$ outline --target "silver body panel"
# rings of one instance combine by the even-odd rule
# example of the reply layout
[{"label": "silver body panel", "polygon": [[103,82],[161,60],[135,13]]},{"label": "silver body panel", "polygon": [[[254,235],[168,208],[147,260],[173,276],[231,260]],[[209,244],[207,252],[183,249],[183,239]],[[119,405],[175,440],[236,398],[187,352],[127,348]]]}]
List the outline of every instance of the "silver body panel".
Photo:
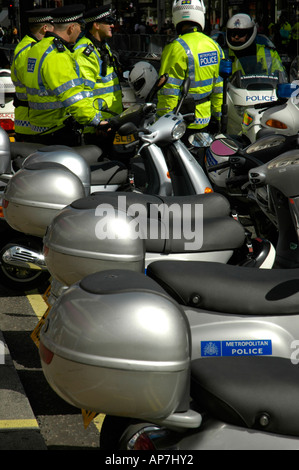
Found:
[{"label": "silver body panel", "polygon": [[10,173],[11,169],[11,161],[10,146],[10,142],[8,134],[4,129],[0,128],[0,174],[3,174]]},{"label": "silver body panel", "polygon": [[[122,268],[140,272],[144,271],[144,260],[145,244],[143,239],[138,238],[131,242],[134,236],[132,224],[126,223],[131,219],[124,213],[121,221],[111,228],[115,236],[111,239],[105,238],[101,240],[97,236],[97,224],[102,221],[93,210],[80,211],[69,206],[59,213],[53,220],[44,239],[46,250],[45,260],[49,271],[53,277],[63,284],[69,286],[89,274],[99,271]],[[116,221],[112,218],[111,224]]]},{"label": "silver body panel", "polygon": [[165,418],[176,410],[183,398],[188,384],[190,361],[190,340],[186,318],[179,307],[166,297],[153,292],[123,292],[99,295],[83,290],[78,284],[68,289],[53,307],[41,334],[41,340],[44,345],[55,353],[54,358],[49,366],[42,363],[45,376],[53,388],[63,399],[77,407],[108,413],[114,412],[116,407],[120,415],[135,415],[142,419],[146,417],[160,420]]},{"label": "silver body panel", "polygon": [[25,168],[17,172],[10,181],[6,188],[4,197],[8,204],[4,209],[4,215],[9,225],[16,230],[28,234],[40,237],[44,237],[47,227],[58,212],[74,200],[85,196],[85,190],[80,180],[76,175],[65,168],[46,168],[37,170],[29,168]]},{"label": "silver body panel", "polygon": [[49,147],[45,147],[45,150],[41,149],[35,152],[26,158],[23,164],[23,168],[33,164],[44,162],[51,162],[63,165],[77,176],[81,181],[85,190],[85,196],[89,195],[91,182],[90,170],[89,166],[81,155],[70,147],[66,147],[60,146],[58,150],[55,148],[59,146],[51,146]]}]

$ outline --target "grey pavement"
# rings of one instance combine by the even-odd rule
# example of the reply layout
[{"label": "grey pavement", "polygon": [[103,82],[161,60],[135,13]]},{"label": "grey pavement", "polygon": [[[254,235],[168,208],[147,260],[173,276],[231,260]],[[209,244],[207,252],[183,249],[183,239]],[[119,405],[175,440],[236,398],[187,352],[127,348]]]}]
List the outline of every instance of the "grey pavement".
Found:
[{"label": "grey pavement", "polygon": [[[40,432],[39,427],[14,365],[8,349],[1,331],[0,332],[1,349],[0,372],[0,450],[46,450],[47,448]],[[3,349],[5,354],[3,359]]]}]

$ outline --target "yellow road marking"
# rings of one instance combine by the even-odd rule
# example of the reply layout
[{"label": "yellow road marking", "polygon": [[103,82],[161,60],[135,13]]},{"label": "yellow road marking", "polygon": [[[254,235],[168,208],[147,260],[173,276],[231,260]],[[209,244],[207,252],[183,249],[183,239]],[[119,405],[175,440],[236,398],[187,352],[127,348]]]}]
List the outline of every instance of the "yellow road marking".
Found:
[{"label": "yellow road marking", "polygon": [[104,419],[106,415],[102,413],[101,413],[96,417],[94,418],[93,422],[97,428],[100,433],[101,429]]},{"label": "yellow road marking", "polygon": [[34,312],[39,319],[43,316],[48,307],[42,296],[40,294],[36,294],[34,293],[32,294],[27,294],[27,297],[29,301]]},{"label": "yellow road marking", "polygon": [[13,419],[9,420],[0,420],[0,430],[7,429],[23,429],[27,428],[34,429],[39,429],[38,422],[34,419]]}]

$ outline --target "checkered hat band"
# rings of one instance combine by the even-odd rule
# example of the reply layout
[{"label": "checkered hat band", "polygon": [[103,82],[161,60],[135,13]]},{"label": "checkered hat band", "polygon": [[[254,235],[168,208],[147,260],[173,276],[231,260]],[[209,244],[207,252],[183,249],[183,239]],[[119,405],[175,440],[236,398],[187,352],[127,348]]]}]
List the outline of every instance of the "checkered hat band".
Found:
[{"label": "checkered hat band", "polygon": [[97,21],[98,21],[105,18],[106,17],[111,16],[111,10],[110,10],[103,13],[92,17],[86,18],[84,18],[86,24],[87,23],[91,23]]},{"label": "checkered hat band", "polygon": [[40,23],[53,22],[53,18],[50,16],[46,16],[42,17],[29,17],[28,20],[29,23]]},{"label": "checkered hat band", "polygon": [[82,13],[78,15],[74,15],[73,17],[66,16],[68,17],[53,18],[54,23],[64,23],[75,22],[83,17],[83,13]]}]

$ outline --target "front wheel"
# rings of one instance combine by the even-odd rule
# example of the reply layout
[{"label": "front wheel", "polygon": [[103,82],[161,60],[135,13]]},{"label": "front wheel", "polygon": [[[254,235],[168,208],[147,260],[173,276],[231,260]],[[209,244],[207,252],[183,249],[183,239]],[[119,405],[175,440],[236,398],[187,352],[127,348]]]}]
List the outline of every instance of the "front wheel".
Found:
[{"label": "front wheel", "polygon": [[[3,261],[2,257],[8,246],[7,244],[1,248],[0,253],[0,284],[1,284],[10,289],[23,292],[32,290],[37,289],[45,290],[49,281],[50,275],[48,271],[45,271],[10,265]],[[14,239],[9,242],[9,245],[16,244],[25,246],[21,239]],[[31,242],[29,244],[31,249],[40,249],[37,245]]]}]

